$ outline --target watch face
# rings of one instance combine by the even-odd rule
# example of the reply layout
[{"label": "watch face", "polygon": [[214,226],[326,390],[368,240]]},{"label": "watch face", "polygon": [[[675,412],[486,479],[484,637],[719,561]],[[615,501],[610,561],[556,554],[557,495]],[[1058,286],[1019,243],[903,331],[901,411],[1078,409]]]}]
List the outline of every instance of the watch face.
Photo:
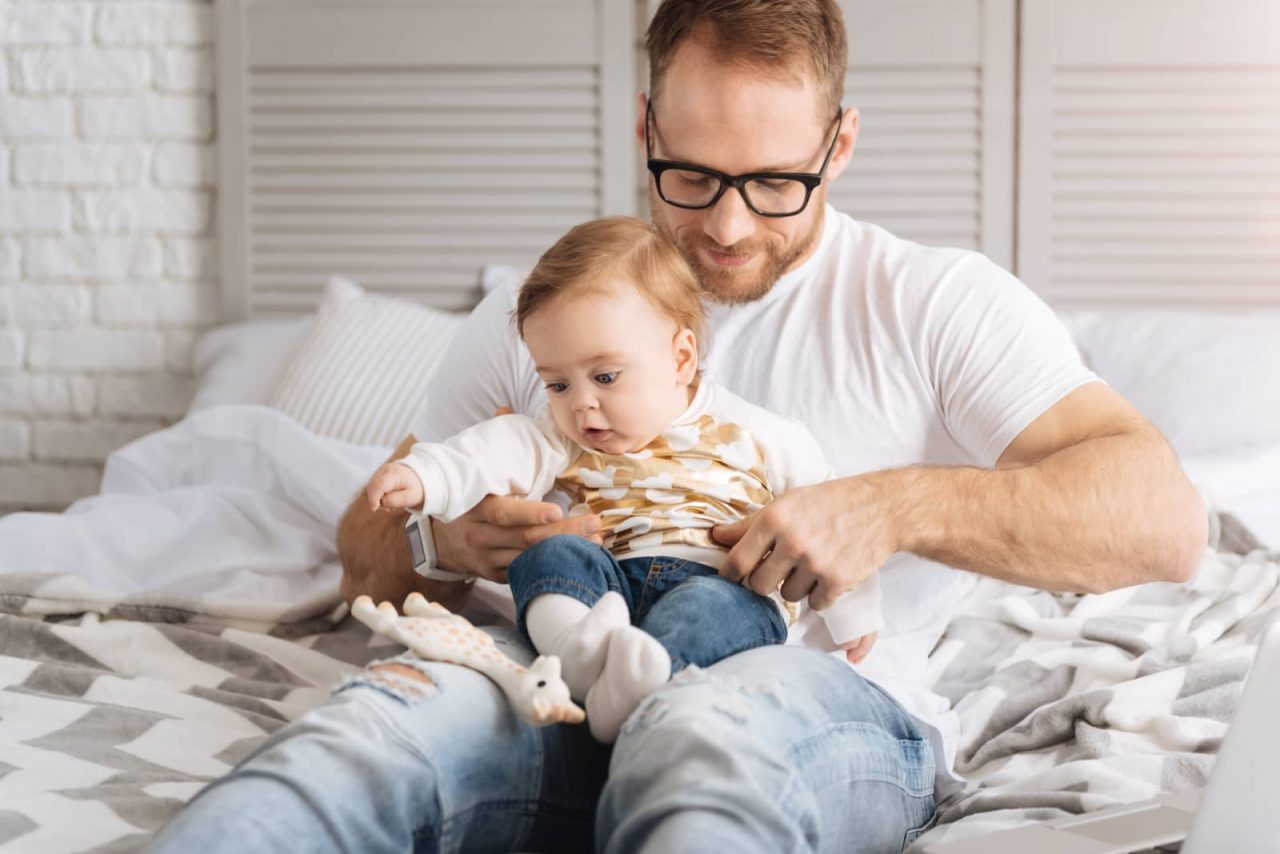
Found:
[{"label": "watch face", "polygon": [[415,519],[406,526],[413,565],[417,567],[425,563],[426,559],[425,550],[420,527],[420,520]]}]

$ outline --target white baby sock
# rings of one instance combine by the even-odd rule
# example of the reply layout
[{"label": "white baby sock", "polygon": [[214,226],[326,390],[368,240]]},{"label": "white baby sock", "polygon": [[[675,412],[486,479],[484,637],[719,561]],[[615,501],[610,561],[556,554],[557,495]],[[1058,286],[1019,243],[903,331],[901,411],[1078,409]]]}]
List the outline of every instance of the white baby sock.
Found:
[{"label": "white baby sock", "polygon": [[586,694],[587,721],[594,738],[606,744],[615,742],[623,723],[646,696],[669,680],[671,673],[671,658],[662,644],[641,629],[627,625],[615,629],[609,634],[607,658],[603,670]]},{"label": "white baby sock", "polygon": [[561,674],[574,699],[581,701],[604,669],[607,653],[607,636],[614,628],[630,626],[630,614],[624,596],[611,590],[600,598],[592,608],[577,599],[563,594],[542,594],[532,599],[525,613],[525,625],[538,653],[558,656],[561,661]]}]

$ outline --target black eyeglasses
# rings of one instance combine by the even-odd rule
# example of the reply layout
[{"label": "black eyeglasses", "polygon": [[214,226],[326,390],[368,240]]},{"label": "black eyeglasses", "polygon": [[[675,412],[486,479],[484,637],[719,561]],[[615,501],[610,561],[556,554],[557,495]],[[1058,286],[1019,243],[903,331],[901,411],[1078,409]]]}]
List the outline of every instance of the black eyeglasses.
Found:
[{"label": "black eyeglasses", "polygon": [[729,186],[739,192],[749,209],[762,217],[785,217],[797,215],[805,209],[812,193],[822,182],[839,137],[838,131],[843,109],[838,107],[835,119],[836,132],[817,173],[793,172],[757,172],[734,176],[697,165],[653,158],[649,124],[656,126],[651,100],[647,105],[645,128],[647,166],[654,179],[658,194],[664,202],[680,208],[695,210],[706,209],[716,204]]}]

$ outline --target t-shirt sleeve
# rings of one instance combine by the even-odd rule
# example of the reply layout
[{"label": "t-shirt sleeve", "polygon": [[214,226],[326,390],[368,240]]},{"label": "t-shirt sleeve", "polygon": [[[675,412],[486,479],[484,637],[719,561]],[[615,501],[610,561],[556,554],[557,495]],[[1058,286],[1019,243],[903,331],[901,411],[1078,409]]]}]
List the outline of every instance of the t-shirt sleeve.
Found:
[{"label": "t-shirt sleeve", "polygon": [[510,407],[519,413],[532,414],[533,393],[538,387],[536,373],[511,320],[511,312],[515,306],[516,289],[504,286],[489,293],[467,318],[454,336],[428,387],[427,397],[414,424],[414,435],[418,441],[438,442],[484,420],[492,418],[499,407]]},{"label": "t-shirt sleeve", "polygon": [[1068,333],[1053,311],[1021,281],[978,253],[960,253],[943,271],[918,307],[922,369],[931,380],[944,422],[955,441],[970,453],[978,465],[991,468],[1008,446],[1028,425],[1075,388],[1098,379],[1084,364]]}]

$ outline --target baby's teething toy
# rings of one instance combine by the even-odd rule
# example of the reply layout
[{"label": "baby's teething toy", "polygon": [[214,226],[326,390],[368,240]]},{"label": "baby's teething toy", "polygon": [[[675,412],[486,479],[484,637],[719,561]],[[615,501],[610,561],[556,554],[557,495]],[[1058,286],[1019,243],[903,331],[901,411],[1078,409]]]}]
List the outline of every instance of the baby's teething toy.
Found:
[{"label": "baby's teething toy", "polygon": [[571,700],[569,688],[562,679],[560,660],[554,656],[540,656],[526,669],[499,651],[491,637],[460,616],[414,592],[407,597],[403,606],[404,616],[399,615],[392,604],[384,601],[375,607],[370,596],[361,595],[352,603],[351,614],[375,632],[401,642],[423,659],[462,665],[489,676],[507,696],[517,714],[535,726],[544,726],[556,723],[581,723],[585,718],[585,712]]}]

